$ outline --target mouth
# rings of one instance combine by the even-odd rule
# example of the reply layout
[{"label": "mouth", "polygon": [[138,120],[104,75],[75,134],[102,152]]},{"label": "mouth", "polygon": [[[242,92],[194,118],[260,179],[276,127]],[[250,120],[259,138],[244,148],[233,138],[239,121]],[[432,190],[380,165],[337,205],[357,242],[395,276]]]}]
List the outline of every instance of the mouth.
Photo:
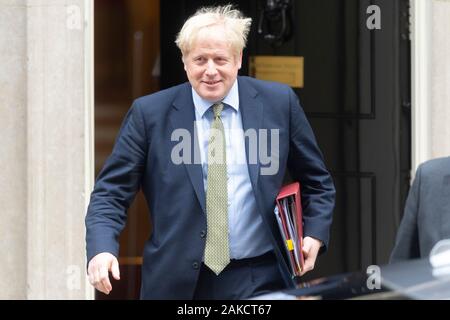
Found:
[{"label": "mouth", "polygon": [[219,80],[217,81],[204,81],[202,82],[209,86],[213,86],[216,85],[222,81]]}]

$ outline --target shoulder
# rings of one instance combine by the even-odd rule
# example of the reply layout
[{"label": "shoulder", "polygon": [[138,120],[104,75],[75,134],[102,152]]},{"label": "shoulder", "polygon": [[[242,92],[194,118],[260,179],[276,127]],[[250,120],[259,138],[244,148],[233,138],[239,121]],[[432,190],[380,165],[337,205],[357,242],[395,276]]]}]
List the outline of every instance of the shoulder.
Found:
[{"label": "shoulder", "polygon": [[190,90],[190,86],[188,82],[175,86],[144,96],[140,97],[135,100],[133,104],[134,104],[136,108],[140,108],[147,111],[157,108],[159,109],[165,106],[171,106],[174,100],[181,94],[186,94]]},{"label": "shoulder", "polygon": [[256,79],[249,77],[242,76],[238,78],[239,90],[244,90],[249,94],[253,96],[258,96],[258,99],[265,102],[268,105],[272,105],[278,109],[283,106],[287,107],[291,105],[293,101],[298,100],[298,98],[290,86],[281,83]]},{"label": "shoulder", "polygon": [[441,178],[443,175],[450,174],[450,157],[445,157],[441,158],[438,158],[426,161],[419,166],[417,173],[421,175],[421,179],[430,179]]},{"label": "shoulder", "polygon": [[249,85],[259,92],[269,92],[273,93],[277,92],[286,93],[292,90],[288,85],[282,83],[270,81],[261,80],[250,77],[244,76],[239,76],[238,81],[244,85]]}]

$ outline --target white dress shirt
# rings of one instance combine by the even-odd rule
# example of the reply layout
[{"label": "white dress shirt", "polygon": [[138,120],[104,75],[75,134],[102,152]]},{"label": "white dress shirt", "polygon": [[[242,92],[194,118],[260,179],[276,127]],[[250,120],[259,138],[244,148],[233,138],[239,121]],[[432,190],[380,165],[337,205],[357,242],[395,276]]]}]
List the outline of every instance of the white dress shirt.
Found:
[{"label": "white dress shirt", "polygon": [[[221,117],[225,132],[227,168],[227,176],[229,231],[230,259],[240,259],[254,257],[265,253],[273,248],[264,226],[261,216],[258,212],[246,161],[246,155],[241,113],[239,107],[239,100],[238,81],[236,80],[229,93],[223,100],[224,107]],[[207,188],[207,152],[210,126],[213,120],[212,103],[203,99],[192,88],[193,101],[195,106],[196,126],[198,135],[205,192]]]}]

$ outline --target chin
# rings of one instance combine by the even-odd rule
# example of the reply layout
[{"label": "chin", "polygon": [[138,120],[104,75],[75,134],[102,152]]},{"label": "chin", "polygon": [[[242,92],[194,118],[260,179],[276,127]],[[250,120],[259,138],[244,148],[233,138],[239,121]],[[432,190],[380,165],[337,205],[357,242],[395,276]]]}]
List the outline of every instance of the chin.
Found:
[{"label": "chin", "polygon": [[209,92],[208,92],[201,95],[203,99],[213,102],[215,102],[221,100],[222,100],[222,96],[218,93],[213,94]]},{"label": "chin", "polygon": [[207,96],[206,95],[205,100],[207,100],[211,102],[216,102],[221,100],[221,98],[216,96]]}]

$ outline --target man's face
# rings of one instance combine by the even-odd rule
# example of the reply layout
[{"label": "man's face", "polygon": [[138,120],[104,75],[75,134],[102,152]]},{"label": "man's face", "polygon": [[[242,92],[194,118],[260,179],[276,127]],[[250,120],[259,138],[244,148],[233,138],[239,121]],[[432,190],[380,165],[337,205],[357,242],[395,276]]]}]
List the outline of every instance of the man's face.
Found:
[{"label": "man's face", "polygon": [[235,81],[242,62],[242,51],[239,55],[234,52],[225,37],[225,33],[222,27],[214,27],[201,30],[197,38],[189,52],[184,57],[184,68],[187,74],[189,81],[194,89],[202,98],[211,102],[216,102],[222,100],[228,93]]}]

